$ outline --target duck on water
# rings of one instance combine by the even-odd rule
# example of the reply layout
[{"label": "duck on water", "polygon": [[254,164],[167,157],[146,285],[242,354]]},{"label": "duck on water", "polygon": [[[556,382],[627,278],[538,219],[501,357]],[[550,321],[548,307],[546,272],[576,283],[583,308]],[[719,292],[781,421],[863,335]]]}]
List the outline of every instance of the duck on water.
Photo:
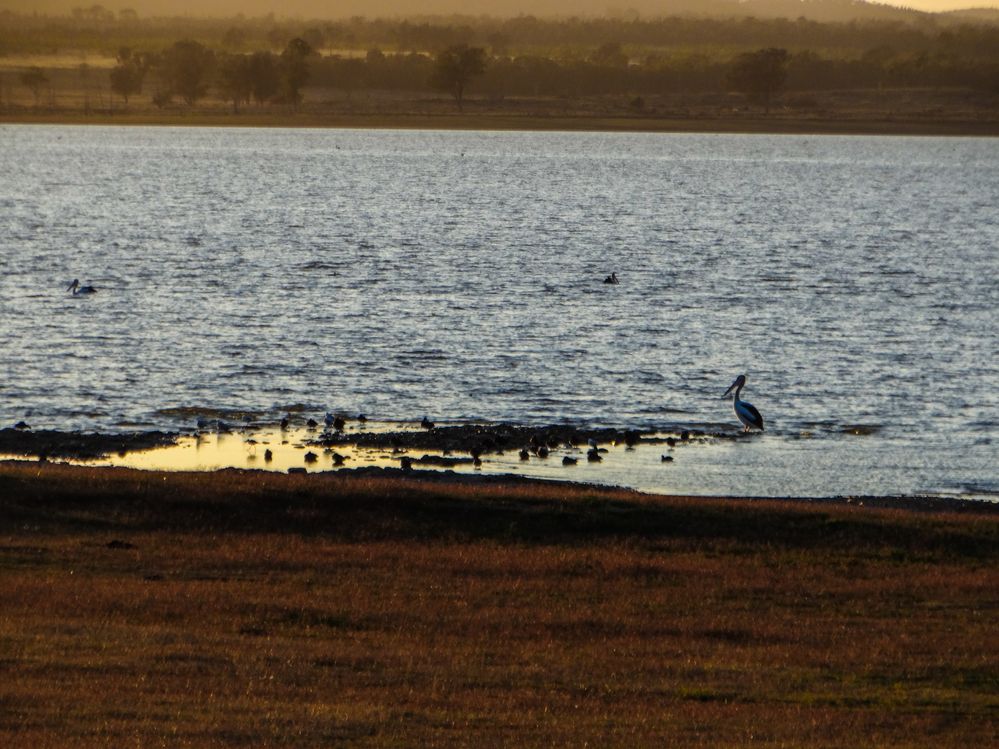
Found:
[{"label": "duck on water", "polygon": [[739,420],[744,426],[743,432],[748,432],[752,429],[764,430],[763,418],[759,411],[750,403],[745,401],[740,400],[741,391],[745,384],[747,379],[745,374],[740,374],[721,398],[725,399],[734,389],[734,410]]},{"label": "duck on water", "polygon": [[91,285],[87,285],[81,286],[78,279],[74,279],[67,288],[67,291],[71,291],[73,296],[86,295],[96,293],[97,289]]}]

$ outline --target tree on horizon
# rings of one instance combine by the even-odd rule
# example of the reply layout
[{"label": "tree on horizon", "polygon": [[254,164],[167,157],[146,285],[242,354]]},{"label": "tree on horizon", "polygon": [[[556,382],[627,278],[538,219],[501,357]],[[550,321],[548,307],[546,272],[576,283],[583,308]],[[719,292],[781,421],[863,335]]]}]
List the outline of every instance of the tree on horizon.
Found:
[{"label": "tree on horizon", "polygon": [[746,95],[751,102],[762,104],[765,109],[765,113],[769,114],[773,96],[782,89],[786,79],[789,56],[787,50],[779,48],[768,48],[739,55],[734,61],[728,77],[729,84],[736,90]]},{"label": "tree on horizon", "polygon": [[463,111],[463,98],[468,85],[473,78],[484,74],[486,68],[485,49],[477,47],[469,47],[466,43],[449,47],[438,54],[430,83],[436,88],[447,91],[455,98],[459,111]]},{"label": "tree on horizon", "polygon": [[182,97],[188,105],[192,105],[207,92],[209,75],[215,63],[214,53],[203,45],[193,40],[184,40],[177,42],[163,53],[162,63],[164,76],[168,84],[169,91]]}]

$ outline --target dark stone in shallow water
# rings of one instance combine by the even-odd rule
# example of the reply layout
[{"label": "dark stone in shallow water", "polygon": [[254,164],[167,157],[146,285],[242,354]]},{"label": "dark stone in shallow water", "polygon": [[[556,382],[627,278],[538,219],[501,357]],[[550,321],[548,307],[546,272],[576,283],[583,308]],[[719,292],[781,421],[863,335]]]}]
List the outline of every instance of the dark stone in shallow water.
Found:
[{"label": "dark stone in shallow water", "polygon": [[439,456],[426,454],[411,463],[434,466],[448,467],[465,464],[471,464],[477,459],[473,458]]},{"label": "dark stone in shallow water", "polygon": [[36,456],[40,458],[101,459],[113,453],[119,454],[176,444],[177,434],[157,431],[116,434],[103,434],[46,430],[24,431],[8,428],[0,430],[0,454],[24,456]]}]

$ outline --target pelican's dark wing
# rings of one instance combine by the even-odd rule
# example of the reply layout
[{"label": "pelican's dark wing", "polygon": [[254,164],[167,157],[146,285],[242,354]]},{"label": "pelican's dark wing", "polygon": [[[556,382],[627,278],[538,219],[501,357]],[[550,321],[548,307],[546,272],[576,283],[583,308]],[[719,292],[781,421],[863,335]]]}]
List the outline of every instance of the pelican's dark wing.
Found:
[{"label": "pelican's dark wing", "polygon": [[743,401],[741,401],[739,405],[746,417],[750,422],[752,426],[761,430],[762,432],[764,429],[763,418],[759,411],[750,403]]}]

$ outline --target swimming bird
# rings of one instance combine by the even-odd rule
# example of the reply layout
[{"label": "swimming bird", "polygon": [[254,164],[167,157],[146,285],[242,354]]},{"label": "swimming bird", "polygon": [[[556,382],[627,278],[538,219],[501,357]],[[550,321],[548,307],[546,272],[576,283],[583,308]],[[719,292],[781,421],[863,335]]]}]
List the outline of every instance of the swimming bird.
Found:
[{"label": "swimming bird", "polygon": [[67,291],[72,291],[73,296],[91,294],[96,293],[97,289],[91,285],[80,286],[78,279],[74,279],[67,288]]},{"label": "swimming bird", "polygon": [[612,272],[610,275],[605,278],[603,283],[608,284],[619,284],[619,280],[616,274],[616,272]]},{"label": "swimming bird", "polygon": [[753,405],[748,402],[740,400],[740,393],[745,384],[747,379],[745,374],[740,374],[721,398],[725,399],[734,390],[734,410],[739,420],[744,426],[744,432],[748,432],[752,429],[758,429],[764,431],[763,417],[760,413]]}]

